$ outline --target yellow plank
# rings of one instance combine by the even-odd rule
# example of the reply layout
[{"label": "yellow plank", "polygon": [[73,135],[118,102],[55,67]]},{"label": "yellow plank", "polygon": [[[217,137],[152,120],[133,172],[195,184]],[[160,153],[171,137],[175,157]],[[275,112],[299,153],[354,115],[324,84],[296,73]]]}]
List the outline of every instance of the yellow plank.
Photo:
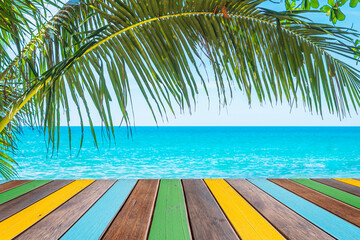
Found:
[{"label": "yellow plank", "polygon": [[351,179],[344,179],[336,178],[335,180],[342,182],[358,187],[360,187],[360,182],[359,180]]},{"label": "yellow plank", "polygon": [[2,240],[11,239],[13,238],[44,217],[83,189],[93,182],[95,180],[77,180],[64,187],[52,194],[42,199],[37,202],[14,215],[1,222],[0,223],[0,235]]},{"label": "yellow plank", "polygon": [[206,179],[204,180],[215,197],[221,207],[233,226],[240,236],[242,240],[251,239],[249,240],[258,239],[269,240],[286,239],[268,222],[244,199],[225,181],[221,179]]}]

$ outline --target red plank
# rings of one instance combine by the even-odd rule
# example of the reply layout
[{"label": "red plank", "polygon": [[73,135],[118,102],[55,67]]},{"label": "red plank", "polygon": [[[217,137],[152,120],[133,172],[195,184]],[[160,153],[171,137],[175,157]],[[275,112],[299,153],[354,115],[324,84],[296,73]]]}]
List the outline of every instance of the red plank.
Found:
[{"label": "red plank", "polygon": [[159,184],[159,180],[139,180],[135,187],[131,193],[127,200],[103,236],[102,240],[111,239],[135,239],[137,240],[146,239],[148,235],[157,193]]},{"label": "red plank", "polygon": [[347,204],[337,200],[319,192],[302,185],[290,180],[286,179],[269,179],[274,183],[288,190],[309,201],[330,212],[359,227],[360,227],[360,210]]},{"label": "red plank", "polygon": [[0,185],[0,193],[2,193],[9,190],[24,184],[29,182],[32,180],[12,180],[14,181],[7,182]]}]

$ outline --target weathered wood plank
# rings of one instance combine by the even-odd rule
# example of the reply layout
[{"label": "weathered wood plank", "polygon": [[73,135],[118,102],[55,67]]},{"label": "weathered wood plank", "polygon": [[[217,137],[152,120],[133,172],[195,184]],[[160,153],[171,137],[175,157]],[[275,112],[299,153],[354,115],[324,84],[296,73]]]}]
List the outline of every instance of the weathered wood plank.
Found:
[{"label": "weathered wood plank", "polygon": [[306,200],[271,182],[267,180],[263,179],[249,179],[249,181],[256,185],[261,189],[269,194],[296,212],[336,238],[340,240],[356,240],[360,234],[360,229],[342,219]]},{"label": "weathered wood plank", "polygon": [[8,218],[0,223],[0,235],[2,240],[12,239],[54,210],[56,208],[72,197],[93,182],[95,180],[76,180],[68,185],[28,207],[16,214]]},{"label": "weathered wood plank", "polygon": [[184,199],[182,186],[180,180],[176,179],[165,179],[160,181],[159,190],[156,202],[153,219],[151,225],[149,236],[148,240],[164,240],[168,239],[177,240],[190,240],[190,235],[188,222]]},{"label": "weathered wood plank", "polygon": [[338,178],[333,179],[335,180],[346,183],[350,185],[357,186],[355,187],[360,187],[360,181],[355,179],[348,179]]},{"label": "weathered wood plank", "polygon": [[2,221],[7,218],[20,211],[33,204],[43,198],[53,193],[63,187],[72,182],[74,180],[56,180],[47,184],[35,189],[5,203],[0,205],[0,221]]},{"label": "weathered wood plank", "polygon": [[238,233],[241,238],[245,240],[248,239],[261,239],[266,240],[284,239],[284,237],[265,219],[234,190],[227,182],[222,179],[206,179],[204,180],[207,185],[232,225]]},{"label": "weathered wood plank", "polygon": [[37,240],[39,239],[56,240],[60,238],[87,210],[117,181],[115,180],[97,180],[79,193],[48,215],[19,235],[16,239],[21,240]]},{"label": "weathered wood plank", "polygon": [[360,197],[360,188],[341,182],[331,179],[311,179],[313,180],[321,183],[338,189],[349,193]]},{"label": "weathered wood plank", "polygon": [[350,222],[359,227],[360,227],[360,210],[328,196],[306,187],[302,185],[287,179],[272,179],[269,180],[284,188],[307,200],[340,217]]},{"label": "weathered wood plank", "polygon": [[137,180],[119,180],[86,212],[61,238],[61,240],[67,239],[68,240],[95,240],[99,239],[117,213],[131,191]]},{"label": "weathered wood plank", "polygon": [[0,193],[2,193],[9,190],[22,185],[31,181],[32,180],[15,180],[11,181],[4,183],[0,185]]},{"label": "weathered wood plank", "polygon": [[190,179],[188,180],[182,180],[184,189],[186,204],[187,206],[189,219],[193,237],[196,240],[234,240],[239,238],[234,230],[226,218],[226,217],[211,194],[209,190],[203,181],[198,179]]},{"label": "weathered wood plank", "polygon": [[358,208],[360,208],[360,197],[358,197],[348,193],[335,188],[333,188],[315,181],[308,179],[291,179],[291,180],[303,185],[307,187],[322,193],[338,200]]},{"label": "weathered wood plank", "polygon": [[52,180],[35,180],[14,188],[2,193],[0,193],[0,204],[4,203],[8,201],[26,193],[34,189],[46,184],[50,182]]},{"label": "weathered wood plank", "polygon": [[126,202],[105,233],[102,238],[103,240],[112,239],[135,239],[139,240],[147,238],[152,216],[159,184],[159,180],[151,179],[153,180],[139,180]]},{"label": "weathered wood plank", "polygon": [[230,179],[226,181],[235,189],[243,197],[258,211],[284,235],[288,239],[303,240],[305,235],[307,239],[319,240],[334,239],[334,238],[322,230],[281,203],[248,181],[244,179]]}]

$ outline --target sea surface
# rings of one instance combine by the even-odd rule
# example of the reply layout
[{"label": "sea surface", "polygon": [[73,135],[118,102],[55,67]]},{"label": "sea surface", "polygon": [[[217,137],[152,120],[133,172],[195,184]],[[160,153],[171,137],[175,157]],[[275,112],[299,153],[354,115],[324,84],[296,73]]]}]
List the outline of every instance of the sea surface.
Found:
[{"label": "sea surface", "polygon": [[117,128],[115,141],[109,141],[102,137],[101,127],[96,128],[98,139],[99,148],[96,148],[89,128],[85,128],[85,136],[82,148],[79,153],[81,129],[77,127],[72,127],[72,146],[70,152],[68,137],[68,129],[64,126],[60,131],[59,150],[54,152],[47,148],[44,135],[37,131],[25,128],[18,144],[18,149],[13,157],[18,163],[18,179],[37,179],[112,178],[265,178],[299,178],[322,177],[326,178],[339,177],[360,178],[360,127],[138,127],[132,128],[132,135],[128,137],[128,131],[125,127]]}]

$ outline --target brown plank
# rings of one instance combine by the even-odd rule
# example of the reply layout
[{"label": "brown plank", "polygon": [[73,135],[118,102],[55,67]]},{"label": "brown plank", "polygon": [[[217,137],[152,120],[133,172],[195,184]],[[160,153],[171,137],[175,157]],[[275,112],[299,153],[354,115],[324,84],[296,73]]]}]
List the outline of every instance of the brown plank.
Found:
[{"label": "brown plank", "polygon": [[188,180],[182,180],[188,212],[188,215],[193,237],[196,240],[230,240],[239,239],[239,238],[224,214],[218,205],[216,201],[207,187],[203,181],[198,179],[190,179]]},{"label": "brown plank", "polygon": [[29,206],[45,197],[72,182],[72,180],[56,180],[51,182],[24,194],[0,205],[0,221],[2,221],[7,218]]},{"label": "brown plank", "polygon": [[153,180],[139,180],[123,206],[117,215],[114,219],[101,239],[135,239],[139,240],[147,238],[151,222],[153,212],[158,189],[159,184],[159,180],[151,179]]},{"label": "brown plank", "polygon": [[323,194],[319,192],[306,187],[293,181],[286,179],[269,179],[274,183],[288,190],[309,201],[330,212],[359,227],[360,227],[360,209],[358,209],[335,199]]},{"label": "brown plank", "polygon": [[317,239],[321,240],[330,239],[335,239],[321,229],[317,227],[310,222],[293,211],[266,193],[245,179],[230,179],[226,181],[246,200],[261,214],[284,236],[288,239],[297,239],[302,240],[306,237],[308,239]]},{"label": "brown plank", "polygon": [[20,240],[29,240],[48,239],[46,240],[58,239],[96,202],[117,180],[97,180],[79,193],[59,207],[50,214],[19,235],[16,239]]},{"label": "brown plank", "polygon": [[9,190],[24,184],[29,182],[32,180],[15,180],[11,181],[4,183],[0,185],[0,193],[2,193]]},{"label": "brown plank", "polygon": [[332,179],[311,179],[318,182],[338,189],[349,193],[360,197],[360,188],[349,184]]}]

